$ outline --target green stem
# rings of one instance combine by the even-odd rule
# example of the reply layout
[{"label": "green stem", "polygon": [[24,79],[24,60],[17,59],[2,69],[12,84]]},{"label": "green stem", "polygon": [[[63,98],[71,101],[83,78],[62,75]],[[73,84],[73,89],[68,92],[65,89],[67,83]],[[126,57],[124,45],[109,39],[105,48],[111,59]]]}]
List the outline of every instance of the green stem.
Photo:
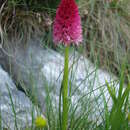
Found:
[{"label": "green stem", "polygon": [[69,47],[68,45],[65,49],[65,54],[64,69],[63,84],[62,94],[63,102],[63,107],[62,122],[62,130],[67,130],[68,122],[68,82],[69,68],[68,66],[69,62]]}]

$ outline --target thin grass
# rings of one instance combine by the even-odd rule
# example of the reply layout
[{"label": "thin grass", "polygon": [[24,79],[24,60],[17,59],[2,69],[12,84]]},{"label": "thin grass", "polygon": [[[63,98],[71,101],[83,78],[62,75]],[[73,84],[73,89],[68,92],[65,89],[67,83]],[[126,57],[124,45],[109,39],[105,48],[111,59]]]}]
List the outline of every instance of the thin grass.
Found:
[{"label": "thin grass", "polygon": [[[68,98],[70,98],[69,117],[69,129],[72,130],[80,130],[84,129],[91,130],[91,129],[96,130],[106,130],[111,127],[109,126],[111,125],[109,121],[110,119],[110,112],[106,102],[108,102],[104,95],[104,89],[101,89],[103,86],[100,87],[96,89],[98,90],[102,90],[99,96],[97,97],[95,96],[91,101],[91,96],[95,90],[92,89],[92,91],[83,95],[81,94],[78,100],[74,105],[72,101],[71,103],[71,96]],[[44,85],[46,82],[46,85],[44,86],[46,90],[46,97],[45,101],[46,107],[46,111],[45,113],[48,120],[48,123],[50,130],[61,130],[60,126],[59,113],[60,112],[57,105],[59,104],[54,104],[54,100],[52,96],[50,94],[50,87],[48,83],[44,79]],[[94,110],[100,106],[97,101],[102,97],[103,95],[104,105],[105,111],[100,111],[100,113],[98,116],[96,121],[93,121],[90,117],[94,114],[93,111]],[[129,105],[128,101],[129,87],[123,92],[122,88],[118,90],[122,90],[123,94],[122,94],[120,103],[122,108],[124,106],[124,113],[126,113],[126,111],[125,109],[127,109]],[[32,128],[28,128],[29,130],[32,129],[32,130],[35,129],[35,125],[33,121],[32,124]],[[109,84],[111,83],[107,83],[108,87],[110,90],[110,92],[113,87],[112,88]],[[99,125],[98,123],[98,118],[102,119],[102,123],[101,121]],[[73,94],[77,93],[78,89],[76,89],[74,93]],[[93,84],[90,84],[90,88],[92,87],[93,89]],[[33,81],[32,84],[34,84],[35,80],[33,77]],[[14,113],[16,113],[14,107],[11,107],[14,109]],[[96,109],[96,111],[99,111],[101,109]],[[33,116],[33,109],[32,111],[32,118]],[[120,85],[124,85],[122,82]],[[72,85],[71,87],[77,87]],[[92,105],[95,104],[95,107]],[[89,79],[89,75],[87,78]],[[17,116],[16,114],[15,118]],[[103,116],[104,114],[105,116],[105,117]],[[117,116],[116,120],[118,118]],[[129,128],[129,127],[130,126],[126,127]],[[45,130],[47,130],[46,127]],[[96,79],[96,74],[95,77]],[[121,78],[120,80],[122,81]],[[12,99],[11,96],[10,98]],[[115,108],[114,105],[113,107]],[[118,108],[120,107],[115,107]],[[122,75],[121,77],[123,77]],[[34,89],[33,91],[35,91]],[[37,96],[36,94],[35,96]],[[126,97],[126,101],[125,99]],[[125,100],[125,104],[124,102]],[[73,93],[73,90],[72,91]]]},{"label": "thin grass", "polygon": [[15,129],[18,130],[17,119],[17,115],[15,110],[15,106],[13,101],[11,93],[7,84],[7,88],[10,100],[13,114],[14,114],[14,120],[15,124],[14,122],[15,126]]},{"label": "thin grass", "polygon": [[[126,71],[126,75],[130,74],[129,73],[130,65],[129,67],[130,58],[129,60],[130,48],[130,38],[128,34],[129,34],[130,26],[129,27],[130,20],[130,16],[129,14],[130,10],[123,5],[125,5],[130,6],[129,2],[125,0],[114,5],[111,4],[113,3],[109,3],[104,0],[100,1],[95,0],[91,1],[87,1],[81,0],[80,2],[81,13],[83,17],[83,22],[84,36],[85,41],[84,42],[84,48],[86,48],[85,53],[86,51],[87,57],[89,57],[94,63],[98,62],[101,67],[102,65],[102,68],[106,69],[111,72],[113,72],[119,76],[120,70],[121,70],[121,66],[125,58],[127,60],[125,61],[127,66]],[[113,6],[115,7],[113,9],[112,5]]]},{"label": "thin grass", "polygon": [[[130,106],[129,101],[129,86],[124,92],[124,79],[129,77],[130,67],[129,65],[130,61],[129,57],[130,43],[130,18],[129,9],[130,5],[129,0],[117,3],[109,3],[104,0],[80,0],[79,5],[82,18],[84,41],[82,46],[78,49],[76,48],[79,52],[83,52],[85,47],[85,53],[98,67],[92,72],[87,74],[84,80],[83,80],[76,86],[70,83],[69,110],[69,126],[68,126],[70,130],[109,130],[112,126],[112,130],[116,130],[116,127],[120,127],[121,124],[128,130],[130,127],[127,123],[128,121],[121,123],[117,122],[120,116],[122,119],[122,113],[127,115],[126,112]],[[37,0],[34,6],[33,0],[32,0],[27,3],[23,0],[11,0],[4,2],[7,4],[2,4],[0,14],[0,28],[1,44],[3,44],[6,37],[12,37],[12,35],[21,39],[25,39],[30,37],[34,34],[43,35],[43,43],[52,48],[61,51],[63,47],[61,46],[57,49],[52,45],[51,30],[51,24],[47,24],[41,21],[45,21],[46,17],[42,16],[43,11],[47,13],[47,17],[51,17],[55,15],[55,8],[57,5],[52,6],[53,4],[49,0],[46,6],[40,3],[40,6]],[[46,97],[45,101],[46,107],[46,116],[48,120],[48,124],[51,130],[61,130],[61,115],[62,109],[60,103],[58,108],[58,104],[53,105],[53,98],[50,94],[49,84],[45,81],[43,81],[47,84],[45,85],[46,93]],[[120,85],[118,98],[116,97],[114,87],[111,83],[107,83],[94,89],[93,90],[94,80],[96,77],[96,71],[99,67],[99,65],[111,72],[115,73],[119,76],[121,71]],[[78,89],[83,85],[87,80],[90,85],[91,91],[84,94],[81,94],[75,104],[71,101],[74,94],[79,93]],[[35,105],[38,105],[36,92],[35,79],[32,77],[30,77],[30,81],[33,87],[32,97],[31,99]],[[104,94],[105,90],[103,88],[107,85],[110,96],[113,101],[112,111],[109,111],[108,104],[108,100],[106,99]],[[16,128],[17,128],[16,112],[14,106],[12,97],[10,96],[11,102],[14,115]],[[98,99],[103,98],[104,106],[104,111],[100,111],[99,106]],[[98,118],[95,120],[91,119],[94,110],[99,112]],[[98,97],[94,96],[93,100],[90,100],[95,91],[99,91],[97,90],[102,90]],[[121,69],[122,63],[126,64],[125,75]],[[95,75],[93,81],[90,81],[89,77],[94,73]],[[31,129],[35,129],[34,119],[32,121],[32,125]],[[71,74],[71,81],[75,80],[73,74]],[[98,124],[98,119],[102,119],[102,123]],[[118,126],[115,126],[112,122],[113,121]],[[77,63],[77,58],[73,64]],[[69,68],[73,70],[73,65]],[[33,107],[32,109],[32,119],[33,117]],[[116,114],[112,114],[114,110]],[[130,81],[127,78],[127,83]],[[21,83],[22,86],[27,87]],[[111,82],[117,82],[116,80]],[[119,106],[120,110],[117,110]],[[28,92],[25,93],[29,96],[31,96],[27,94]],[[123,62],[125,58],[125,63]],[[128,6],[126,9],[126,5]],[[123,112],[121,111],[123,108]]]}]

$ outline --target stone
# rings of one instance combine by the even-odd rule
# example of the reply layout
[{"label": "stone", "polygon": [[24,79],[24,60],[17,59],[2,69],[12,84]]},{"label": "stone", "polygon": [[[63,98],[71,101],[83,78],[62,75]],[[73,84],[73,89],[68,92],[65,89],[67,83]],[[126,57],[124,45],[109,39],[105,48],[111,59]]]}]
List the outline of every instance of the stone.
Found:
[{"label": "stone", "polygon": [[[23,47],[24,43],[20,42],[16,44],[15,48],[11,50],[11,47],[8,52],[13,56],[9,57],[6,57],[7,60],[6,60],[7,64],[11,64],[11,74],[15,82],[16,82],[20,83],[24,90],[26,91],[26,89],[35,97],[41,108],[44,113],[46,110],[46,105],[45,100],[48,93],[51,96],[53,105],[57,107],[58,107],[59,99],[59,94],[63,75],[64,59],[64,58],[63,54],[61,54],[51,49],[45,48],[43,46],[42,40],[38,38],[31,38],[27,43],[25,47]],[[111,109],[112,101],[110,100],[110,96],[107,90],[106,84],[105,80],[110,83],[114,84],[116,89],[120,85],[117,83],[116,85],[116,82],[117,78],[112,74],[104,71],[104,70],[98,68],[94,65],[87,59],[83,56],[74,51],[73,50],[70,54],[69,67],[70,65],[70,76],[69,76],[71,88],[72,88],[70,102],[72,103],[72,107],[74,107],[78,104],[78,111],[83,111],[83,109],[87,109],[85,110],[91,109],[91,113],[88,115],[93,115],[90,119],[96,120],[104,109],[103,95],[102,97],[100,93],[104,93],[104,96],[108,102],[109,109],[110,107]],[[79,101],[82,99],[80,98],[83,97],[84,103]],[[14,43],[7,43],[11,45]],[[11,61],[9,63],[7,61]],[[7,68],[9,67],[4,67]]]},{"label": "stone", "polygon": [[34,106],[27,96],[22,92],[18,90],[12,80],[9,76],[7,72],[5,72],[0,66],[0,123],[1,121],[0,125],[2,128],[6,128],[10,130],[15,130],[17,126],[18,129],[23,128],[27,126],[31,126],[32,120],[32,111],[34,115],[34,119],[36,116],[36,110]]}]

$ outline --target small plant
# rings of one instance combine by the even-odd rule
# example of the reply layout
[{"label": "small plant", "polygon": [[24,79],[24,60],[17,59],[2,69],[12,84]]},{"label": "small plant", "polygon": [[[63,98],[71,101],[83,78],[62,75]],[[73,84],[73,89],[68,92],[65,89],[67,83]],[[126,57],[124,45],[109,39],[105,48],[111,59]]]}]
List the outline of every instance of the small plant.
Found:
[{"label": "small plant", "polygon": [[81,42],[82,42],[82,34],[81,23],[79,14],[77,4],[76,6],[75,0],[62,0],[56,13],[56,17],[54,21],[53,32],[53,39],[56,44],[58,43],[62,43],[66,46],[65,49],[65,53],[64,70],[63,80],[62,82],[61,89],[63,104],[62,124],[61,129],[63,130],[67,130],[68,128],[68,112],[69,108],[68,99],[68,86],[69,68],[69,46],[72,42],[73,43],[77,45]]}]

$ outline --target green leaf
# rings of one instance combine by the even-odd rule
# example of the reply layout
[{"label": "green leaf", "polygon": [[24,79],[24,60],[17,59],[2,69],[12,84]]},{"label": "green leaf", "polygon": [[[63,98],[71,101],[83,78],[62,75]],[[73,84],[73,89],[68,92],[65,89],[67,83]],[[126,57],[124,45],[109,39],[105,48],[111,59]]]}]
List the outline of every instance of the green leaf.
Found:
[{"label": "green leaf", "polygon": [[116,103],[117,105],[117,101],[116,96],[109,85],[107,81],[106,82],[107,88],[110,95],[115,105]]},{"label": "green leaf", "polygon": [[128,85],[123,94],[120,101],[120,105],[119,108],[121,109],[123,105],[125,100],[129,94],[130,90],[130,85]]},{"label": "green leaf", "polygon": [[124,84],[124,73],[125,65],[122,66],[120,81],[119,90],[118,97],[120,101],[121,98]]}]

